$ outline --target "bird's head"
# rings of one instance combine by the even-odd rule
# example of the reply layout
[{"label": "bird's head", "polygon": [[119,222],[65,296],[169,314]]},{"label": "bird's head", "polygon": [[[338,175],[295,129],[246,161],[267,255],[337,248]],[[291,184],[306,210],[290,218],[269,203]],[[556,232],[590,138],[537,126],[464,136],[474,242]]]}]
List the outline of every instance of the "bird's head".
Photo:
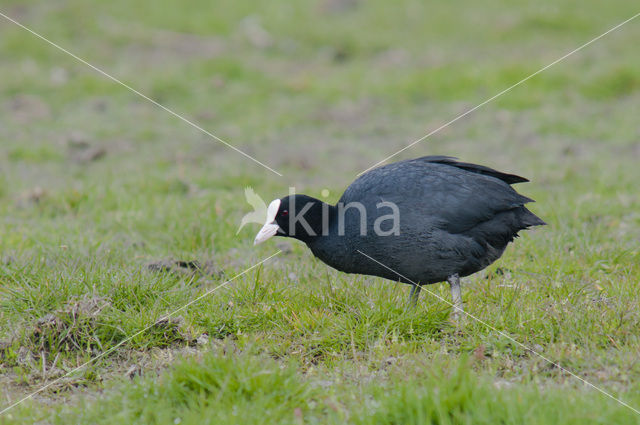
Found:
[{"label": "bird's head", "polygon": [[256,236],[254,241],[254,245],[264,242],[274,236],[279,236],[292,237],[305,242],[323,233],[323,223],[327,224],[329,220],[323,220],[323,214],[329,214],[330,206],[317,199],[313,198],[309,196],[300,194],[301,195],[292,195],[279,199],[274,200],[268,205],[266,222]]}]

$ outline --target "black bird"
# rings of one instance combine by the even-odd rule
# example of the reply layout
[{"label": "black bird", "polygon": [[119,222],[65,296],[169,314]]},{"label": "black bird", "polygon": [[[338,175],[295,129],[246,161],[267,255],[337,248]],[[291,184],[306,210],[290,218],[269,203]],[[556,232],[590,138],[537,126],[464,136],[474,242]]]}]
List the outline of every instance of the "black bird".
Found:
[{"label": "black bird", "polygon": [[517,193],[510,185],[529,181],[522,177],[497,171],[484,166],[461,162],[446,156],[428,156],[397,162],[374,169],[362,175],[349,186],[335,206],[305,195],[292,195],[272,201],[268,208],[267,221],[255,238],[255,245],[275,236],[293,237],[306,243],[316,257],[339,271],[376,276],[411,284],[410,303],[416,304],[422,285],[445,281],[451,285],[455,318],[462,309],[459,278],[480,271],[499,258],[521,229],[546,224],[523,205],[533,200]]}]

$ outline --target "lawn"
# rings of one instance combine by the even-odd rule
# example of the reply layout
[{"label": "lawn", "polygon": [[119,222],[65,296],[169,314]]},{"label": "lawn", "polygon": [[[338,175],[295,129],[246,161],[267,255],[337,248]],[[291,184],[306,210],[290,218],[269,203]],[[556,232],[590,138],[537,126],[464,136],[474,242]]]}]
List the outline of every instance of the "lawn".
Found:
[{"label": "lawn", "polygon": [[[398,155],[393,160],[441,153],[530,178],[516,189],[537,201],[530,208],[550,225],[521,234],[496,264],[462,281],[464,308],[476,318],[453,324],[450,306],[424,291],[416,309],[406,309],[407,286],[380,279],[339,273],[320,262],[298,241],[279,239],[254,247],[255,223],[237,232],[242,216],[251,211],[243,192],[250,186],[266,201],[297,191],[335,202],[358,173],[639,12],[631,1],[448,2],[335,0],[253,2],[249,1],[0,0],[0,11],[277,171],[270,171],[0,16],[0,411],[49,383],[49,387],[0,415],[0,424],[48,423],[293,424],[640,424],[640,299],[640,94],[639,17]],[[446,283],[427,288],[450,300]]]}]

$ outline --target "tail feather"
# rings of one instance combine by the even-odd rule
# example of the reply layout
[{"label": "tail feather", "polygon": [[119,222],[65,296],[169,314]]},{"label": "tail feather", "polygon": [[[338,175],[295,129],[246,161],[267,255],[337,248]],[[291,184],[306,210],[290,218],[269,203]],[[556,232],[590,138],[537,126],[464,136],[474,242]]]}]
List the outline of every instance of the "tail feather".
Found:
[{"label": "tail feather", "polygon": [[482,245],[488,245],[498,249],[504,249],[514,238],[518,236],[518,232],[533,226],[545,225],[546,223],[526,208],[523,205],[500,213],[491,219],[480,224],[466,233]]},{"label": "tail feather", "polygon": [[544,225],[548,224],[541,219],[533,213],[526,208],[522,207],[518,209],[518,218],[520,222],[524,229],[534,226]]}]

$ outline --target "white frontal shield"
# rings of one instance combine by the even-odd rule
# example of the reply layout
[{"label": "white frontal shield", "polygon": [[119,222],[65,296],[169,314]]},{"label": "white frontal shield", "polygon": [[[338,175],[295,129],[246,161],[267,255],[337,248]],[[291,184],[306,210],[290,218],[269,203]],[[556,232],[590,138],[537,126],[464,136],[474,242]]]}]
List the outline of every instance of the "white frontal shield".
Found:
[{"label": "white frontal shield", "polygon": [[280,228],[276,222],[275,224],[275,218],[280,207],[281,202],[279,198],[271,202],[268,207],[267,211],[267,215],[266,222],[256,236],[254,241],[254,245],[259,244],[267,240],[275,235]]}]

